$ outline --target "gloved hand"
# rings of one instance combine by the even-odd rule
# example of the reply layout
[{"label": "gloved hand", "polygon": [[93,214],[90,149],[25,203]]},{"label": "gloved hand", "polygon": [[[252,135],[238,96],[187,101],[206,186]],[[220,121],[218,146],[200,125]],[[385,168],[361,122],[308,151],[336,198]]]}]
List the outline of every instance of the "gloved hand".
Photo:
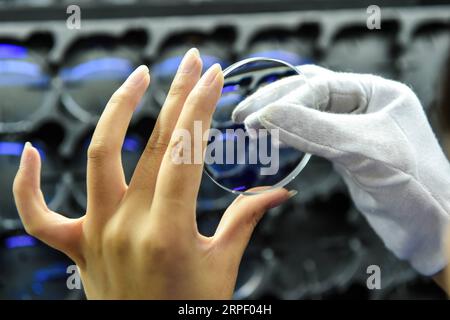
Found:
[{"label": "gloved hand", "polygon": [[[260,89],[237,106],[233,114],[233,121],[240,123],[244,122],[247,128],[279,129],[281,142],[303,151],[329,159],[343,178],[357,207],[366,217],[369,223],[383,240],[386,246],[400,258],[408,260],[416,270],[425,275],[433,275],[442,269],[446,264],[442,240],[450,215],[450,166],[436,139],[421,105],[414,93],[405,85],[376,76],[333,72],[314,65],[299,67],[310,81],[308,86],[300,76],[285,78]],[[317,110],[312,108],[312,93],[315,98]]]}]

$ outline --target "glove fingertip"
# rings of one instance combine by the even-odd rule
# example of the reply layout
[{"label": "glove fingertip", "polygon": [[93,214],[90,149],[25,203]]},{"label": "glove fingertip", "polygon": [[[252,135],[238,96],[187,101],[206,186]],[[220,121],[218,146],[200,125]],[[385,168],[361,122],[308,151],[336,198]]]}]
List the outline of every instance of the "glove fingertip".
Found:
[{"label": "glove fingertip", "polygon": [[262,128],[264,128],[263,127],[260,122],[259,115],[259,111],[255,113],[251,114],[247,117],[246,117],[244,122],[245,128],[251,139],[257,139],[258,137],[258,130]]},{"label": "glove fingertip", "polygon": [[239,103],[234,109],[231,115],[231,120],[235,123],[240,124],[244,122],[245,118],[245,110],[251,102],[246,99]]}]

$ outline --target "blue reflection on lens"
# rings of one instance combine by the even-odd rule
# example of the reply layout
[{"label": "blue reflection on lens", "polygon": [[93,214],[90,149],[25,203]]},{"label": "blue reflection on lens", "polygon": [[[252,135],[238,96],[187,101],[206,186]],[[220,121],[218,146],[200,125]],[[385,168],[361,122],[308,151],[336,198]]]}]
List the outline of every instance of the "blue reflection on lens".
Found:
[{"label": "blue reflection on lens", "polygon": [[228,93],[235,92],[239,91],[240,86],[237,84],[225,84],[222,90],[222,94],[226,94]]},{"label": "blue reflection on lens", "polygon": [[229,126],[231,121],[231,115],[236,105],[244,99],[243,95],[236,93],[229,93],[225,95],[222,95],[220,99],[217,104],[216,109],[213,115],[213,120],[218,123],[215,124],[219,127],[225,126]]},{"label": "blue reflection on lens", "polygon": [[[226,177],[237,174],[244,168],[243,164],[244,164],[245,159],[239,158],[239,154],[237,148],[238,147],[237,142],[239,138],[234,134],[226,131],[221,133],[221,135],[217,137],[211,137],[208,144],[208,148],[215,147],[217,151],[217,149],[222,149],[223,153],[222,154],[223,158],[219,160],[222,163],[213,163],[209,165],[209,167],[213,175],[218,178]],[[233,155],[232,163],[227,162],[231,159],[227,159],[227,154],[225,151],[228,145],[232,145],[234,150]],[[219,156],[213,152],[213,156],[217,158]],[[247,140],[245,146],[247,149]],[[243,129],[242,125],[240,129]]]},{"label": "blue reflection on lens", "polygon": [[79,64],[73,67],[67,67],[62,69],[60,73],[61,79],[66,82],[77,82],[83,80],[99,80],[97,79],[126,78],[133,70],[133,65],[128,59],[113,57],[106,57],[92,60]]},{"label": "blue reflection on lens", "polygon": [[[233,191],[245,191],[253,187],[266,186],[271,186],[279,182],[281,178],[286,176],[292,172],[304,155],[304,153],[289,147],[282,147],[278,148],[270,133],[258,133],[258,138],[251,138],[246,134],[241,138],[227,130],[246,129],[243,125],[234,124],[233,126],[226,126],[222,128],[222,134],[218,136],[213,136],[209,139],[208,144],[207,154],[212,156],[205,165],[205,169],[215,181]],[[274,164],[277,172],[271,175],[264,175],[260,173],[263,168],[270,169]],[[218,158],[216,153],[210,150],[222,149],[222,159]],[[240,145],[237,139],[241,139],[245,137],[245,143]],[[274,152],[278,153],[278,157],[274,157]],[[263,162],[262,155],[266,158]],[[267,159],[270,163],[266,163]]]},{"label": "blue reflection on lens", "polygon": [[0,59],[23,59],[27,57],[27,49],[24,47],[17,45],[4,43],[0,43]]},{"label": "blue reflection on lens", "polygon": [[[279,141],[273,139],[278,139],[278,132],[272,132],[262,128],[246,131],[244,124],[232,122],[232,114],[236,107],[244,99],[265,85],[299,73],[296,69],[281,61],[269,59],[275,58],[274,51],[264,53],[273,56],[268,59],[253,59],[236,64],[229,69],[225,70],[225,85],[213,116],[211,137],[208,142],[206,153],[205,170],[212,180],[222,187],[230,191],[244,192],[254,187],[270,186],[286,184],[290,178],[299,172],[309,159],[304,153],[287,146],[281,145]],[[289,60],[295,65],[301,61],[295,61],[284,56],[285,60]]]},{"label": "blue reflection on lens", "polygon": [[272,76],[269,76],[264,79],[266,81],[264,82],[271,83],[276,81],[280,78],[279,77],[275,75],[270,75]]}]

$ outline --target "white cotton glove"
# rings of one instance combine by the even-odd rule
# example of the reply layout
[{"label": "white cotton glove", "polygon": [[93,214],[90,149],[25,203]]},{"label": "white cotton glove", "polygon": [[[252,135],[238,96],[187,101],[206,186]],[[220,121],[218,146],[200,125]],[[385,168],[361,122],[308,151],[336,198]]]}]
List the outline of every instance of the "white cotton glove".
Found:
[{"label": "white cotton glove", "polygon": [[[376,76],[334,72],[315,66],[310,65],[299,67],[309,80],[307,86],[301,76],[285,78],[262,88],[239,104],[233,112],[233,121],[240,123],[244,122],[247,128],[280,129],[280,142],[303,151],[329,159],[343,178],[349,189],[353,201],[390,250],[400,258],[408,260],[416,270],[425,275],[434,275],[446,265],[443,243],[443,238],[450,215],[450,166],[428,122],[420,102],[412,91],[405,85]],[[312,94],[314,94],[317,109],[312,109]]]}]

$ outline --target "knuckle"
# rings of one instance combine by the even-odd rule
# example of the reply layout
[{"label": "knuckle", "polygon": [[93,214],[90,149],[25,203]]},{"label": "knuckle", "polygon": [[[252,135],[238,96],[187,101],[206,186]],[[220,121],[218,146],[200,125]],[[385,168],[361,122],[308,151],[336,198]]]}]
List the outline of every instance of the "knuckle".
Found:
[{"label": "knuckle", "polygon": [[96,160],[103,159],[109,156],[111,153],[110,147],[103,143],[99,142],[91,142],[87,152],[87,156],[89,160]]},{"label": "knuckle", "polygon": [[120,88],[114,92],[109,101],[108,104],[115,105],[121,105],[128,104],[134,102],[134,96],[129,93],[128,92],[128,91],[122,88]]},{"label": "knuckle", "polygon": [[184,97],[188,91],[189,87],[185,78],[184,77],[179,75],[172,83],[169,90],[168,95],[168,97],[173,98]]},{"label": "knuckle", "polygon": [[159,155],[164,154],[169,145],[170,135],[166,133],[166,131],[159,126],[157,126],[154,131],[154,133],[148,143],[144,151],[145,152],[147,156],[151,156],[155,154]]},{"label": "knuckle", "polygon": [[164,154],[169,145],[167,142],[163,141],[156,141],[156,142],[148,146],[148,148],[147,152],[151,155],[155,155],[155,154],[159,155]]},{"label": "knuckle", "polygon": [[141,243],[141,249],[145,254],[147,258],[153,261],[158,261],[162,263],[170,263],[174,261],[179,261],[186,256],[190,254],[190,250],[188,250],[186,246],[185,241],[180,241],[179,237],[158,234],[158,235],[144,237]]},{"label": "knuckle", "polygon": [[131,243],[131,241],[129,233],[125,232],[114,227],[115,228],[106,229],[103,236],[103,246],[105,251],[115,256],[122,257],[126,255],[129,251]]},{"label": "knuckle", "polygon": [[166,261],[170,258],[172,250],[171,249],[171,245],[168,241],[164,241],[162,238],[150,237],[145,237],[142,241],[141,246],[142,250],[149,259],[156,261]]}]

